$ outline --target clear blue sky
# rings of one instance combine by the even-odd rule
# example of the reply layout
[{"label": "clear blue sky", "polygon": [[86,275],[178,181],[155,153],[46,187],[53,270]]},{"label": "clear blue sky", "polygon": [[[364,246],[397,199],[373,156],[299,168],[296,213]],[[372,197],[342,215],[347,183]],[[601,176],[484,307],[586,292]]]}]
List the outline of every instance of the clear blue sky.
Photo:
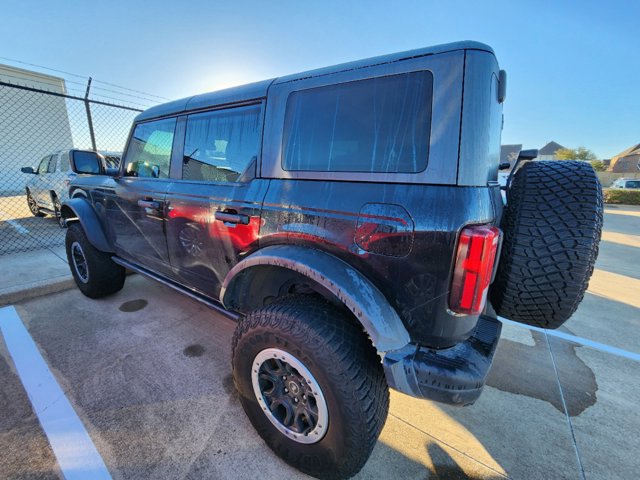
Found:
[{"label": "clear blue sky", "polygon": [[387,1],[355,2],[326,0],[319,2],[287,1],[119,1],[55,1],[3,0],[0,18],[0,55],[88,76],[173,99],[214,89],[376,55],[465,39],[482,41],[494,47],[501,65],[509,74],[503,143],[521,143],[535,149],[552,139],[568,147],[585,146],[606,159],[640,140],[640,3],[632,0],[555,2],[535,1]]}]

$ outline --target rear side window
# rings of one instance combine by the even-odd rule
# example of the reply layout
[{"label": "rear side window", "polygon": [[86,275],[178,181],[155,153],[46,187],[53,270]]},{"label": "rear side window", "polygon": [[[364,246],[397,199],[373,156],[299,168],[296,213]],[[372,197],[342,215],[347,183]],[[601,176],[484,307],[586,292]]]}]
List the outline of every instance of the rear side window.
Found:
[{"label": "rear side window", "polygon": [[135,128],[126,153],[125,162],[125,176],[160,178],[169,178],[170,161],[176,123],[176,118],[171,118],[138,124]]},{"label": "rear side window", "polygon": [[391,173],[415,173],[423,171],[427,165],[430,139],[433,80],[431,72],[421,71],[357,81],[293,92],[287,101],[284,132],[283,169],[293,171]]},{"label": "rear side window", "polygon": [[67,151],[60,154],[59,171],[64,172],[68,171],[70,167],[69,158],[69,152]]},{"label": "rear side window", "polygon": [[221,182],[236,182],[257,157],[259,145],[259,130],[261,106],[257,105],[189,115],[187,122],[183,161],[183,179],[190,180]]}]

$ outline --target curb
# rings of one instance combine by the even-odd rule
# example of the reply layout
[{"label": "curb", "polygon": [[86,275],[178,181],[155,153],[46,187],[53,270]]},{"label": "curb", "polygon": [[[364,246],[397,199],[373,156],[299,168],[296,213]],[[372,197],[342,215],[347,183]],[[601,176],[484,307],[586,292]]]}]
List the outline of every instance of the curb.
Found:
[{"label": "curb", "polygon": [[46,295],[60,292],[75,287],[75,282],[71,274],[21,285],[1,290],[0,291],[0,306],[3,306]]}]

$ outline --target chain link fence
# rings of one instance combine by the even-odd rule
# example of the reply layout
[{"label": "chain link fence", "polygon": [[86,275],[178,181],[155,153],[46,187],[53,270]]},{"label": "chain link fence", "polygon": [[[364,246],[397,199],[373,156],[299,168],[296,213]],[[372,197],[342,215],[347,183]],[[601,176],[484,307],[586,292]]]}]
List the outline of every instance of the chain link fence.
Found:
[{"label": "chain link fence", "polygon": [[[110,167],[117,166],[134,117],[142,110],[132,106],[115,104],[93,98],[90,94],[91,79],[87,82],[85,96],[69,95],[65,79],[0,65],[0,255],[56,246],[64,244],[64,231],[59,225],[55,214],[58,204],[67,199],[69,183],[72,179],[68,154],[70,149],[96,150],[103,153]],[[35,172],[29,174],[29,167]]]}]

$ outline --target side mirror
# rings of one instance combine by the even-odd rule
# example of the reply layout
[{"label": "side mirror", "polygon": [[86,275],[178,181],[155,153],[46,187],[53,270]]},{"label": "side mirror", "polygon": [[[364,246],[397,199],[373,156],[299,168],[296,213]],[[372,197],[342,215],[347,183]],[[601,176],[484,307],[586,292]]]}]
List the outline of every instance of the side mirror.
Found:
[{"label": "side mirror", "polygon": [[79,174],[104,174],[103,162],[98,153],[90,151],[74,151],[72,157],[72,166],[74,171]]},{"label": "side mirror", "polygon": [[518,157],[518,161],[527,160],[532,160],[538,157],[538,150],[536,149],[529,149],[527,150],[521,150]]},{"label": "side mirror", "polygon": [[36,174],[37,172],[31,167],[22,167],[21,170],[22,173],[31,174]]}]

